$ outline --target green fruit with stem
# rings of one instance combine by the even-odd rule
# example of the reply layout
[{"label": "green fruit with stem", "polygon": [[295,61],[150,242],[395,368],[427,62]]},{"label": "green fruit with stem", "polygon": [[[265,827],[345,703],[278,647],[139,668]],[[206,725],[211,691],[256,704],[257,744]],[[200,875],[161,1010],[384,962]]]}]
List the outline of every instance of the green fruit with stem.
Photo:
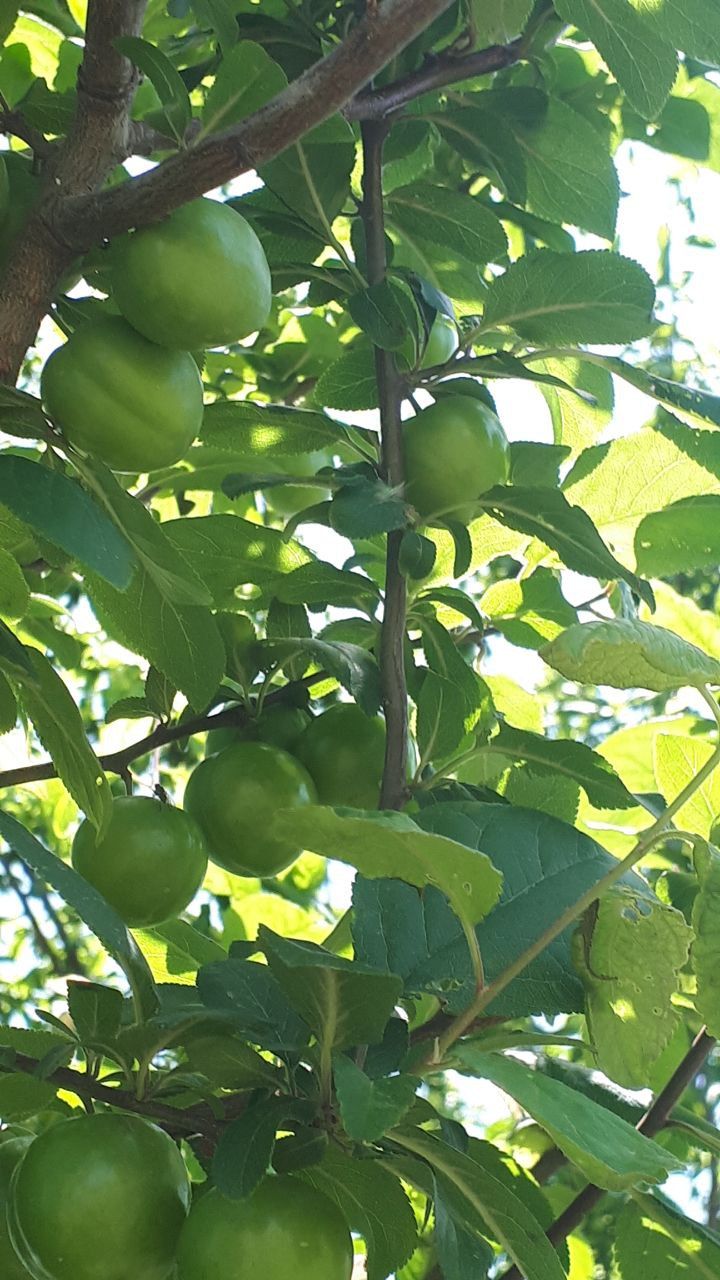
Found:
[{"label": "green fruit with stem", "polygon": [[190,1203],[190,1187],[183,1159],[173,1141],[162,1130],[138,1117],[108,1112],[69,1119],[45,1131],[32,1142],[13,1176],[8,1209],[9,1234],[19,1257],[35,1280],[167,1280],[174,1261],[178,1240]]},{"label": "green fruit with stem", "polygon": [[423,521],[445,518],[467,524],[476,516],[478,499],[493,486],[506,483],[509,473],[509,444],[499,419],[488,406],[481,401],[465,395],[449,396],[420,411],[404,424],[405,482],[406,497]]},{"label": "green fruit with stem", "polygon": [[75,869],[97,889],[131,928],[148,928],[176,916],[188,906],[201,886],[207,867],[208,855],[201,829],[189,814],[156,798],[136,796],[114,798],[108,829],[99,841],[95,830],[87,820],[80,825],[73,841],[72,862]]},{"label": "green fruit with stem", "polygon": [[41,380],[42,397],[48,412],[71,444],[120,472],[150,472],[173,464],[185,456],[200,428],[203,412],[202,381],[195,361],[188,352],[170,351],[145,339],[120,317],[111,316],[83,325],[46,361]]},{"label": "green fruit with stem", "polygon": [[272,826],[276,812],[282,809],[303,806],[314,802],[316,797],[312,779],[303,766],[286,751],[263,742],[240,742],[201,762],[191,774],[185,793],[184,808],[195,818],[203,832],[212,861],[234,874],[272,878],[287,867],[301,852],[300,844],[273,835]]},{"label": "green fruit with stem", "polygon": [[220,202],[202,198],[178,207],[164,221],[132,232],[112,246],[112,291],[117,305],[128,322],[147,338],[162,346],[190,350],[228,345],[263,327],[268,318],[272,301],[270,272],[262,245],[249,223],[238,212]]},{"label": "green fruit with stem", "polygon": [[177,1256],[178,1280],[257,1280],[258,1273],[273,1280],[350,1280],[353,1263],[352,1239],[340,1210],[326,1196],[298,1180],[287,1176],[268,1176],[246,1200],[227,1200],[214,1188],[195,1202],[182,1233]]},{"label": "green fruit with stem", "polygon": [[439,311],[433,320],[424,349],[420,353],[419,361],[413,362],[413,345],[411,341],[398,353],[397,360],[399,367],[407,369],[415,367],[422,371],[446,363],[458,348],[458,335],[456,326],[451,317]]}]

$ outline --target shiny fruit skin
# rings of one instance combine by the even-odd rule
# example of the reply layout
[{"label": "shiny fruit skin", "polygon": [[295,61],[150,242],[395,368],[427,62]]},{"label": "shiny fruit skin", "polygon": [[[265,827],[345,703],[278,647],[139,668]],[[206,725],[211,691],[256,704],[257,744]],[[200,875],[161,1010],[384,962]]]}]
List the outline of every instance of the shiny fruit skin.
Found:
[{"label": "shiny fruit skin", "polygon": [[32,1141],[32,1137],[16,1137],[0,1142],[0,1277],[4,1280],[28,1280],[29,1273],[18,1256],[10,1240],[7,1224],[6,1208],[12,1176],[18,1164]]},{"label": "shiny fruit skin", "polygon": [[112,292],[122,314],[142,335],[163,346],[189,350],[227,345],[263,327],[271,307],[271,276],[262,245],[248,222],[237,212],[214,200],[200,199],[179,207],[165,221],[132,233],[113,246]]},{"label": "shiny fruit skin", "polygon": [[350,1280],[353,1262],[352,1240],[347,1225],[339,1210],[328,1198],[300,1181],[286,1176],[266,1178],[247,1200],[235,1201],[223,1197],[213,1188],[195,1203],[182,1232],[178,1252],[178,1280],[257,1280],[260,1276],[273,1280]]},{"label": "shiny fruit skin", "polygon": [[191,774],[185,793],[184,808],[195,818],[203,832],[212,861],[234,874],[264,877],[274,876],[287,867],[301,852],[300,847],[274,837],[270,830],[275,813],[282,809],[314,803],[316,797],[312,779],[300,763],[285,750],[260,742],[240,742],[201,762]]},{"label": "shiny fruit skin", "polygon": [[109,316],[80,327],[65,344],[51,355],[42,372],[41,389],[46,408],[71,443],[120,472],[145,472],[172,465],[185,455],[199,430],[203,413],[202,381],[195,361],[187,352],[169,351],[146,340],[120,317]]},{"label": "shiny fruit skin", "polygon": [[475,517],[478,498],[495,485],[505,483],[509,473],[509,447],[506,435],[496,415],[483,402],[464,395],[444,397],[404,423],[405,491],[408,500],[424,520],[443,517],[467,524]]},{"label": "shiny fruit skin", "polygon": [[321,804],[372,809],[377,808],[384,763],[386,730],[381,716],[367,717],[356,705],[340,703],[314,718],[295,745],[294,752],[313,779]]},{"label": "shiny fruit skin", "polygon": [[[451,317],[438,311],[431,326],[426,345],[421,354],[418,366],[421,371],[446,363],[458,348],[458,338],[457,329]],[[408,351],[401,351],[398,356],[398,362],[401,367],[407,368],[411,367],[412,349]]]},{"label": "shiny fruit skin", "polygon": [[31,1145],[13,1177],[8,1221],[14,1246],[36,1280],[166,1280],[172,1266],[178,1239],[189,1207],[190,1188],[183,1160],[171,1139],[161,1130],[138,1117],[106,1113],[72,1118],[42,1133]]},{"label": "shiny fruit skin", "polygon": [[159,924],[179,914],[195,896],[205,876],[208,856],[203,836],[196,822],[184,811],[151,797],[126,796],[114,799],[108,829],[98,845],[94,829],[86,819],[80,826],[73,839],[72,862],[75,869],[97,889],[130,927],[141,928]]}]

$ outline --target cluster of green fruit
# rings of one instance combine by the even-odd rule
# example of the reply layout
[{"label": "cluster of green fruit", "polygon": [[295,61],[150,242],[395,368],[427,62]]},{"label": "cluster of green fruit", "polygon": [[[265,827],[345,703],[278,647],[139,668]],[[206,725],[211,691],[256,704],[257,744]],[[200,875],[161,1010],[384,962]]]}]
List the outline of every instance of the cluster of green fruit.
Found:
[{"label": "cluster of green fruit", "polygon": [[80,825],[73,841],[72,859],[75,869],[103,895],[130,927],[152,927],[180,913],[194,897],[205,876],[208,859],[235,874],[270,878],[286,868],[302,850],[295,843],[272,834],[272,820],[278,810],[315,803],[373,809],[377,806],[384,759],[385,727],[381,717],[368,717],[353,704],[337,704],[316,717],[300,709],[275,705],[244,729],[217,730],[208,735],[208,755],[190,774],[182,810],[151,797],[133,796],[115,798],[108,828],[100,840],[87,820]]},{"label": "cluster of green fruit", "polygon": [[253,1280],[259,1271],[278,1280],[350,1280],[354,1247],[345,1220],[330,1199],[293,1176],[268,1176],[246,1201],[227,1200],[215,1189],[200,1188],[193,1198],[183,1159],[174,1143],[161,1129],[133,1115],[100,1113],[59,1121],[36,1137],[11,1137],[0,1143],[0,1274],[3,1280],[166,1280]]},{"label": "cluster of green fruit", "polygon": [[203,388],[196,355],[207,347],[226,346],[263,327],[271,307],[271,273],[261,244],[247,221],[229,206],[204,198],[182,206],[161,223],[133,232],[111,245],[109,281],[112,308],[118,312],[80,325],[64,345],[52,354],[42,372],[42,394],[48,412],[70,443],[121,472],[146,472],[173,465],[185,456],[200,428],[203,411]]}]

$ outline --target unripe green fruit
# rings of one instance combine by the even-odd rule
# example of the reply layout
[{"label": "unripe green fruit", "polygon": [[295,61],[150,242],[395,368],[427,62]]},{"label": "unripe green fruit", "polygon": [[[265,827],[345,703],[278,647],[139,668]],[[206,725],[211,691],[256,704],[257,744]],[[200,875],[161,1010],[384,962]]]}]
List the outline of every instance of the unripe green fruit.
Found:
[{"label": "unripe green fruit", "polygon": [[274,876],[287,867],[301,852],[301,847],[294,842],[274,836],[271,829],[275,813],[281,809],[312,804],[316,797],[312,779],[300,763],[287,752],[264,743],[241,742],[201,762],[191,774],[185,793],[184,807],[195,818],[203,833],[213,861],[234,874],[267,877]]},{"label": "unripe green fruit", "polygon": [[209,731],[206,740],[206,756],[216,755],[227,747],[243,741],[259,741],[282,749],[292,754],[295,745],[312,718],[308,712],[300,708],[280,704],[268,706],[257,719],[251,720],[241,727],[224,727]]},{"label": "unripe green fruit", "polygon": [[189,1207],[190,1189],[184,1163],[174,1143],[162,1130],[138,1117],[105,1113],[72,1118],[45,1131],[32,1142],[13,1177],[8,1215],[9,1232],[16,1250],[35,1280],[166,1280],[173,1264],[179,1235]]},{"label": "unripe green fruit", "polygon": [[386,731],[384,722],[380,716],[368,717],[355,704],[339,704],[313,719],[295,745],[294,752],[313,778],[321,804],[374,809],[378,804],[384,764]]},{"label": "unripe green fruit", "polygon": [[17,1166],[30,1145],[32,1137],[12,1137],[0,1143],[0,1277],[4,1280],[29,1280],[30,1274],[19,1258],[11,1242],[8,1230],[6,1209],[9,1195],[11,1180]]},{"label": "unripe green fruit", "polygon": [[180,207],[162,222],[129,234],[112,247],[112,290],[122,315],[145,337],[164,346],[188,350],[216,347],[237,341],[265,325],[271,307],[271,282],[268,264],[261,243],[248,222],[234,210],[216,201],[201,198]]},{"label": "unripe green fruit", "polygon": [[445,518],[467,524],[475,517],[479,497],[495,485],[505,483],[509,474],[509,447],[506,435],[496,415],[483,402],[464,395],[444,397],[404,423],[405,483],[406,497],[422,519]]},{"label": "unripe green fruit", "polygon": [[97,889],[130,927],[139,928],[157,925],[182,912],[200,888],[207,868],[207,852],[202,834],[196,822],[184,811],[151,797],[125,796],[114,799],[109,827],[99,843],[95,830],[87,820],[80,825],[73,841],[72,862],[75,869]]},{"label": "unripe green fruit", "polygon": [[266,1178],[248,1199],[227,1200],[214,1188],[195,1202],[183,1230],[178,1250],[178,1280],[258,1280],[258,1275],[273,1280],[350,1280],[353,1262],[352,1240],[346,1223],[338,1208],[324,1195],[296,1179],[284,1176]]},{"label": "unripe green fruit", "polygon": [[[421,370],[425,370],[447,362],[457,349],[458,345],[458,338],[457,329],[452,319],[444,313],[438,312],[432,324],[424,350],[417,366]],[[413,358],[412,345],[410,342],[398,355],[397,360],[400,367],[411,368]]]},{"label": "unripe green fruit", "polygon": [[120,317],[109,316],[81,326],[66,343],[51,355],[43,370],[41,382],[42,396],[49,414],[61,428],[69,442],[121,472],[145,472],[172,465],[181,459],[187,452],[201,425],[203,410],[202,384],[196,363],[186,351],[169,351],[142,337]]}]

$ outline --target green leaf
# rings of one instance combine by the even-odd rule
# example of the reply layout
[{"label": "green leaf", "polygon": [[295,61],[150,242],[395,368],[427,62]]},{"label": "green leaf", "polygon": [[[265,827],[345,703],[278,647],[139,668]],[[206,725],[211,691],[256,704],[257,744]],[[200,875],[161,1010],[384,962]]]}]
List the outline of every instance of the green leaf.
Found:
[{"label": "green leaf", "polygon": [[[262,46],[251,41],[242,41],[225,51],[213,83],[207,95],[202,114],[202,135],[229,127],[257,110],[287,86],[287,78],[281,67],[268,55]],[[237,24],[231,10],[230,19],[237,35]]]},{"label": "green leaf", "polygon": [[460,1220],[470,1232],[483,1234],[489,1227],[493,1235],[527,1280],[566,1280],[566,1273],[557,1254],[545,1235],[541,1225],[518,1196],[477,1161],[449,1146],[433,1135],[420,1129],[402,1128],[393,1131],[392,1138],[398,1146],[426,1161],[432,1169],[445,1202],[455,1218]]},{"label": "green leaf", "polygon": [[285,604],[305,604],[317,607],[326,607],[329,603],[339,607],[367,607],[368,601],[375,602],[380,594],[376,583],[369,578],[353,571],[340,569],[326,562],[308,562],[285,574],[274,586],[274,595]]},{"label": "green leaf", "polygon": [[364,1238],[367,1248],[367,1280],[382,1280],[407,1262],[417,1244],[416,1221],[406,1193],[397,1178],[375,1160],[362,1160],[344,1154],[335,1148],[331,1148],[320,1163],[303,1170],[299,1176],[306,1182],[328,1197],[342,1212],[351,1228]]},{"label": "green leaf", "polygon": [[618,178],[604,139],[592,123],[561,100],[549,97],[538,89],[521,87],[491,91],[482,95],[482,107],[511,131],[524,163],[528,206],[536,213],[552,222],[572,224],[610,240],[614,236],[619,196]]},{"label": "green leaf", "polygon": [[255,962],[232,958],[203,965],[197,976],[197,991],[205,1007],[225,1016],[254,1043],[273,1051],[288,1051],[304,1049],[309,1039],[310,1031],[290,1006],[280,986],[267,966]]},{"label": "green leaf", "polygon": [[286,541],[280,532],[232,515],[218,514],[166,521],[162,526],[163,532],[178,551],[194,568],[213,595],[219,598],[238,587],[250,584],[269,585],[311,561],[311,555],[295,541]]},{"label": "green leaf", "polygon": [[89,982],[72,980],[68,982],[68,1007],[70,1016],[80,1039],[85,1044],[100,1042],[111,1043],[120,1029],[123,1011],[123,994],[114,988]]},{"label": "green leaf", "polygon": [[48,429],[48,425],[40,399],[16,388],[3,385],[0,389],[0,427],[7,435],[33,439],[45,439]]},{"label": "green leaf", "polygon": [[[653,429],[645,429],[586,450],[578,459],[562,486],[568,500],[583,507],[618,554],[632,553],[634,532],[643,516],[686,498],[720,493],[720,435],[715,432],[694,430],[675,422],[667,421]],[[627,485],[627,477],[636,467],[642,467],[643,486]]]},{"label": "green leaf", "polygon": [[612,891],[586,917],[575,939],[575,964],[585,986],[588,1027],[597,1052],[597,1067],[616,1082],[631,1088],[644,1088],[655,1066],[681,1024],[680,1014],[671,1002],[680,985],[679,972],[687,962],[692,932],[681,913],[659,902],[638,901],[628,888]]},{"label": "green leaf", "polygon": [[268,641],[267,647],[283,667],[299,655],[306,654],[351,694],[354,700],[368,716],[374,714],[380,706],[380,683],[379,668],[373,655],[359,645],[343,642],[325,641],[309,637],[293,637],[288,639]]},{"label": "green leaf", "polygon": [[672,88],[677,72],[677,57],[673,43],[667,40],[658,19],[658,5],[644,12],[642,6],[625,0],[558,0],[557,11],[562,18],[575,25],[590,38],[636,110],[647,119],[654,119],[662,108]]},{"label": "green leaf", "polygon": [[0,735],[10,732],[14,728],[17,718],[17,704],[14,692],[4,675],[0,674]]},{"label": "green leaf", "polygon": [[273,829],[281,836],[292,830],[297,840],[308,850],[356,867],[364,876],[372,878],[394,877],[420,888],[434,886],[445,894],[458,918],[475,923],[490,912],[500,893],[501,877],[488,858],[475,847],[468,848],[455,841],[423,831],[407,815],[393,813],[367,814],[349,810],[336,810],[320,806],[304,806],[302,810],[282,811],[276,817]]},{"label": "green leaf", "polygon": [[17,1121],[33,1116],[38,1112],[49,1108],[56,1098],[58,1085],[46,1080],[20,1073],[0,1074],[0,1118],[6,1123]]},{"label": "green leaf", "polygon": [[0,547],[0,616],[13,619],[19,619],[23,617],[27,610],[30,598],[27,582],[18,562],[11,553]]},{"label": "green leaf", "polygon": [[519,260],[489,286],[483,324],[488,329],[500,325],[509,327],[532,343],[612,343],[629,342],[652,332],[655,291],[649,276],[637,263],[614,253],[603,251],[584,251],[571,255],[542,250]]},{"label": "green leaf", "polygon": [[376,408],[378,396],[373,353],[370,347],[355,344],[348,349],[321,374],[313,393],[314,402],[338,410],[359,410]]},{"label": "green leaf", "polygon": [[350,192],[350,179],[355,160],[355,141],[351,128],[340,115],[335,115],[303,136],[302,141],[283,151],[279,157],[259,169],[260,176],[270,191],[288,207],[292,213],[321,234],[340,212]]},{"label": "green leaf", "polygon": [[[111,471],[101,463],[85,460],[82,467],[97,496],[131,545],[142,569],[161,595],[172,603],[180,605],[203,605],[212,603],[212,597],[201,577],[175,548],[160,525],[142,503],[128,494],[120,487]],[[131,588],[135,587],[141,575],[137,574]]]},{"label": "green leaf", "polygon": [[692,1280],[713,1280],[720,1271],[720,1239],[701,1224],[685,1217],[672,1205],[656,1196],[645,1195],[636,1197],[624,1206],[614,1227],[614,1254],[621,1280],[635,1280],[640,1273],[658,1280],[676,1280],[677,1275]]},{"label": "green leaf", "polygon": [[695,937],[691,950],[691,959],[697,982],[695,1006],[710,1035],[716,1036],[720,1031],[720,855],[714,847],[698,840],[694,848],[694,865],[699,883],[699,891],[693,904],[692,921]]},{"label": "green leaf", "polygon": [[137,36],[123,36],[115,40],[116,47],[130,59],[149,79],[156,91],[164,108],[163,118],[173,137],[181,143],[192,117],[192,109],[189,95],[182,78],[167,56],[155,45]]},{"label": "green leaf", "polygon": [[456,254],[473,264],[502,261],[507,253],[507,237],[500,221],[488,206],[473,197],[428,182],[419,182],[394,190],[387,200],[387,217],[400,236],[412,242],[441,246],[444,251]]},{"label": "green leaf", "polygon": [[214,1153],[211,1170],[213,1181],[222,1195],[231,1200],[242,1200],[251,1195],[269,1169],[275,1144],[276,1132],[287,1104],[278,1099],[274,1098],[257,1103],[236,1119],[223,1131]]},{"label": "green leaf", "polygon": [[419,1081],[412,1076],[398,1075],[373,1081],[348,1057],[338,1054],[334,1060],[334,1080],[344,1129],[352,1140],[358,1142],[375,1142],[403,1118],[414,1101]]},{"label": "green leaf", "polygon": [[713,4],[707,0],[664,0],[659,7],[650,0],[633,0],[633,4],[660,33],[675,47],[707,64],[720,65],[720,38]]},{"label": "green leaf", "polygon": [[[488,983],[517,956],[517,938],[527,946],[617,863],[598,843],[563,821],[539,811],[508,805],[470,801],[434,803],[417,814],[417,822],[425,831],[439,833],[472,848],[481,848],[503,875],[503,888],[497,905],[476,930]],[[421,937],[433,940],[427,956],[407,978],[408,990],[428,990],[439,996],[451,1013],[464,1009],[472,998],[474,979],[465,937],[441,896],[425,891],[425,921]],[[579,1011],[583,1005],[581,984],[572,970],[570,949],[573,931],[571,927],[552,943],[489,1007],[491,1013],[514,1019],[529,1014]],[[639,893],[644,884],[634,875],[629,881]]]},{"label": "green leaf", "polygon": [[33,685],[38,689],[39,681],[33,663],[30,650],[23,645],[9,628],[0,619],[0,667],[11,679]]},{"label": "green leaf", "polygon": [[51,853],[9,814],[0,810],[0,832],[11,850],[26,863],[29,868],[56,891],[86,925],[124,972],[130,984],[139,1013],[148,1018],[154,1013],[158,1004],[157,992],[149,968],[120,917],[105,901],[96,889],[68,865]]},{"label": "green leaf", "polygon": [[201,966],[226,959],[225,950],[211,939],[200,933],[184,920],[175,919],[149,929],[133,930],[134,937],[157,982],[194,986],[196,975]]},{"label": "green leaf", "polygon": [[234,0],[192,0],[192,8],[201,23],[206,23],[216,35],[225,59],[229,57],[238,37],[238,24],[235,14]]},{"label": "green leaf", "polygon": [[262,466],[266,458],[270,467],[274,456],[286,457],[318,451],[348,441],[345,427],[322,412],[277,405],[256,403],[249,400],[219,400],[205,408],[200,437],[205,444],[245,456],[251,455]]},{"label": "green leaf", "polygon": [[[608,371],[596,365],[587,363],[580,352],[577,358],[570,356],[533,362],[531,366],[559,379],[572,389],[568,391],[561,387],[545,385],[540,387],[551,414],[554,438],[557,443],[568,445],[575,454],[594,442],[611,419],[614,401],[614,390],[612,378]],[[591,403],[579,397],[574,388],[592,397]]]},{"label": "green leaf", "polygon": [[604,684],[623,689],[638,687],[663,692],[691,685],[720,684],[720,662],[665,629],[647,623],[625,619],[614,619],[573,625],[540,650],[540,657],[567,678],[587,683]]},{"label": "green leaf", "polygon": [[201,1073],[215,1085],[235,1090],[244,1090],[270,1087],[275,1088],[282,1079],[279,1070],[248,1045],[228,1031],[227,1027],[219,1027],[213,1033],[204,1033],[189,1040],[185,1048],[192,1070]]},{"label": "green leaf", "polygon": [[128,585],[135,567],[135,560],[129,543],[117,527],[76,481],[24,457],[5,454],[0,457],[0,501],[36,532],[121,590]]},{"label": "green leaf", "polygon": [[532,0],[470,0],[470,11],[472,16],[476,47],[483,48],[495,44],[505,44],[522,31],[533,8]]},{"label": "green leaf", "polygon": [[459,745],[466,733],[465,725],[466,705],[463,693],[453,681],[431,670],[424,675],[416,701],[417,705],[416,738],[422,761],[430,762],[448,758]]},{"label": "green leaf", "polygon": [[26,713],[32,721],[38,736],[52,758],[59,776],[69,793],[101,836],[110,818],[112,797],[109,785],[97,758],[87,740],[80,712],[65,684],[45,656],[35,649],[27,649],[34,677],[31,681],[21,681],[20,701]]},{"label": "green leaf", "polygon": [[408,287],[395,280],[384,280],[352,295],[347,301],[347,309],[358,326],[364,330],[373,344],[388,350],[398,350],[409,343],[411,349],[416,348],[420,327],[420,314]]},{"label": "green leaf", "polygon": [[479,607],[500,633],[512,643],[525,648],[536,649],[544,642],[552,639],[565,627],[577,620],[576,610],[565,600],[558,577],[550,569],[538,568],[529,577],[518,579],[502,579],[491,584],[480,600]]},{"label": "green leaf", "polygon": [[423,649],[429,669],[455,684],[464,701],[464,724],[466,732],[484,730],[494,723],[494,711],[490,694],[487,685],[468,664],[458,651],[456,644],[443,625],[434,618],[418,614],[417,625],[421,628]]},{"label": "green leaf", "polygon": [[637,595],[652,607],[654,602],[651,587],[617,560],[606,545],[588,514],[578,506],[572,505],[560,491],[548,488],[525,488],[518,486],[496,486],[480,498],[482,508],[506,526],[538,539],[557,553],[566,567],[584,575],[607,580],[618,578],[626,582]]},{"label": "green leaf", "polygon": [[362,964],[335,956],[313,943],[286,939],[262,925],[257,939],[266,955],[270,969],[292,1006],[312,1030],[325,1052],[361,1044],[378,1043],[382,1038],[383,1032],[402,991],[402,982],[398,976],[376,971]]},{"label": "green leaf", "polygon": [[485,750],[498,753],[511,761],[520,760],[529,763],[531,772],[543,777],[558,775],[564,776],[579,784],[584,790],[591,804],[599,809],[621,809],[633,807],[637,802],[610,764],[584,743],[567,739],[551,739],[528,731],[515,728],[508,724],[502,724],[497,734]]},{"label": "green leaf", "polygon": [[145,570],[140,570],[128,589],[123,594],[89,574],[85,582],[96,615],[108,632],[132,651],[145,657],[186,695],[192,706],[199,710],[206,706],[219,686],[225,671],[227,653],[212,612],[204,607],[177,604],[167,599]]},{"label": "green leaf", "polygon": [[681,1167],[680,1162],[656,1143],[640,1134],[626,1121],[561,1082],[535,1070],[515,1058],[493,1054],[483,1055],[470,1045],[458,1047],[456,1054],[473,1073],[491,1081],[508,1094],[543,1127],[558,1147],[588,1180],[603,1188],[616,1191],[625,1190],[644,1182],[663,1182],[669,1173]]},{"label": "green leaf", "polygon": [[606,369],[610,373],[620,377],[634,387],[660,403],[671,413],[688,425],[703,427],[720,427],[720,396],[704,390],[672,381],[632,365],[616,357],[602,356],[592,353],[578,352],[578,359],[582,362],[591,361],[597,367]]},{"label": "green leaf", "polygon": [[[677,734],[666,734],[659,732],[654,740],[654,769],[657,785],[669,804],[700,771],[713,754],[713,746],[703,739]],[[720,814],[720,774],[716,769],[675,814],[673,821],[679,827],[709,839],[713,825]]]},{"label": "green leaf", "polygon": [[351,539],[363,539],[405,527],[409,515],[407,505],[398,492],[387,485],[378,476],[365,478],[341,488],[335,495],[329,511],[330,525],[339,533]]},{"label": "green leaf", "polygon": [[720,495],[707,495],[683,499],[645,517],[637,525],[634,542],[638,569],[650,576],[670,577],[677,573],[687,573],[714,567],[720,558]]}]

